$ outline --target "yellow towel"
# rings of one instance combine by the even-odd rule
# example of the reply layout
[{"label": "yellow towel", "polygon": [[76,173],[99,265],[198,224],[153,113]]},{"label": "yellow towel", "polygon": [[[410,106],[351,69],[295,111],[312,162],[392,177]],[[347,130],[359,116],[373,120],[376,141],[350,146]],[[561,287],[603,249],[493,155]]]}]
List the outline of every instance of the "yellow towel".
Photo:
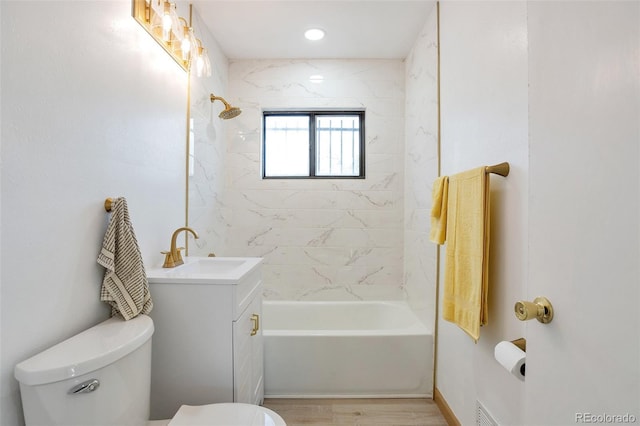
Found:
[{"label": "yellow towel", "polygon": [[443,244],[446,238],[448,191],[449,180],[447,176],[441,176],[436,179],[433,185],[432,194],[431,225],[430,233],[429,237],[431,241],[437,244]]},{"label": "yellow towel", "polygon": [[126,321],[140,314],[147,314],[151,311],[153,306],[145,270],[142,260],[140,251],[130,219],[125,198],[121,197],[114,200],[111,217],[97,261],[101,265],[106,268],[101,291],[101,300],[109,303],[112,308],[111,316],[120,314]]},{"label": "yellow towel", "polygon": [[449,177],[447,236],[443,309],[443,318],[456,324],[477,342],[479,338],[480,326],[487,323],[487,293],[489,238],[489,177],[485,172],[485,167],[481,167]]}]

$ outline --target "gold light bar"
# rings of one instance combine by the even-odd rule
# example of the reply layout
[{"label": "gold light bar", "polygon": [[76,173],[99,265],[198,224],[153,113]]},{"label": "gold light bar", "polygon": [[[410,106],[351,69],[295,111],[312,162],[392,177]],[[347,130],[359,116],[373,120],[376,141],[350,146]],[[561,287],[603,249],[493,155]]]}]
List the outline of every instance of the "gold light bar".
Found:
[{"label": "gold light bar", "polygon": [[[185,35],[184,26],[181,21],[186,22],[184,18],[178,17],[175,11],[175,5],[166,0],[132,0],[132,16],[153,38],[185,71],[189,71],[191,63],[191,52],[187,55],[183,55],[182,49],[182,40]],[[173,25],[169,33],[168,40],[163,39],[163,30],[162,26],[163,18],[161,15],[165,11],[172,13],[173,20],[178,24]],[[182,58],[187,56],[187,60]]]}]

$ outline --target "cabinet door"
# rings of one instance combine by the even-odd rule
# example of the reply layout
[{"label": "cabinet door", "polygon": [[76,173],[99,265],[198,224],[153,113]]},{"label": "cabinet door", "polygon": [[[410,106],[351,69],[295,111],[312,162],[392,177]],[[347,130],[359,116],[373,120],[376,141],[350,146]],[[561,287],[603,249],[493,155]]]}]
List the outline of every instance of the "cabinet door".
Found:
[{"label": "cabinet door", "polygon": [[234,401],[253,404],[261,404],[263,399],[263,346],[261,322],[262,304],[261,296],[257,296],[233,324],[234,372]]},{"label": "cabinet door", "polygon": [[252,353],[252,378],[251,382],[252,386],[252,403],[259,405],[263,404],[264,394],[264,360],[263,341],[262,318],[262,297],[258,296],[254,301],[250,307],[258,318],[252,322],[257,322],[258,328],[253,336],[251,336],[252,346],[251,355]]}]

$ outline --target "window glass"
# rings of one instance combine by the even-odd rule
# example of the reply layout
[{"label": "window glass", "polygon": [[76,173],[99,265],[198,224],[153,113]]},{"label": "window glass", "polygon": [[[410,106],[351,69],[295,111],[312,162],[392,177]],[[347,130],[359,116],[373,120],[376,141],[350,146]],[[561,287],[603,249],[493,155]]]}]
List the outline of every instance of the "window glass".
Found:
[{"label": "window glass", "polygon": [[343,116],[316,116],[316,176],[359,176],[360,151],[360,141],[359,116]]},{"label": "window glass", "polygon": [[263,178],[364,178],[364,111],[336,112],[317,111],[279,112],[264,111],[263,151]]},{"label": "window glass", "polygon": [[264,161],[264,176],[309,176],[309,141],[310,125],[308,116],[265,116]]}]

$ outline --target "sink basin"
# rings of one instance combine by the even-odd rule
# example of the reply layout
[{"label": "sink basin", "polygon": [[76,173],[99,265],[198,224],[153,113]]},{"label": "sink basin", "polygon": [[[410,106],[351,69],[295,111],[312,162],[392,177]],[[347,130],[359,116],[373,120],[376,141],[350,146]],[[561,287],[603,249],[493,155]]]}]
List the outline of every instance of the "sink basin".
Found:
[{"label": "sink basin", "polygon": [[180,273],[191,274],[227,274],[239,269],[247,262],[243,259],[213,258],[202,258],[192,262],[186,263],[180,269]]},{"label": "sink basin", "polygon": [[184,257],[184,264],[173,268],[153,268],[147,271],[147,275],[149,283],[168,283],[209,284],[237,284],[259,266],[263,258],[255,257]]}]

